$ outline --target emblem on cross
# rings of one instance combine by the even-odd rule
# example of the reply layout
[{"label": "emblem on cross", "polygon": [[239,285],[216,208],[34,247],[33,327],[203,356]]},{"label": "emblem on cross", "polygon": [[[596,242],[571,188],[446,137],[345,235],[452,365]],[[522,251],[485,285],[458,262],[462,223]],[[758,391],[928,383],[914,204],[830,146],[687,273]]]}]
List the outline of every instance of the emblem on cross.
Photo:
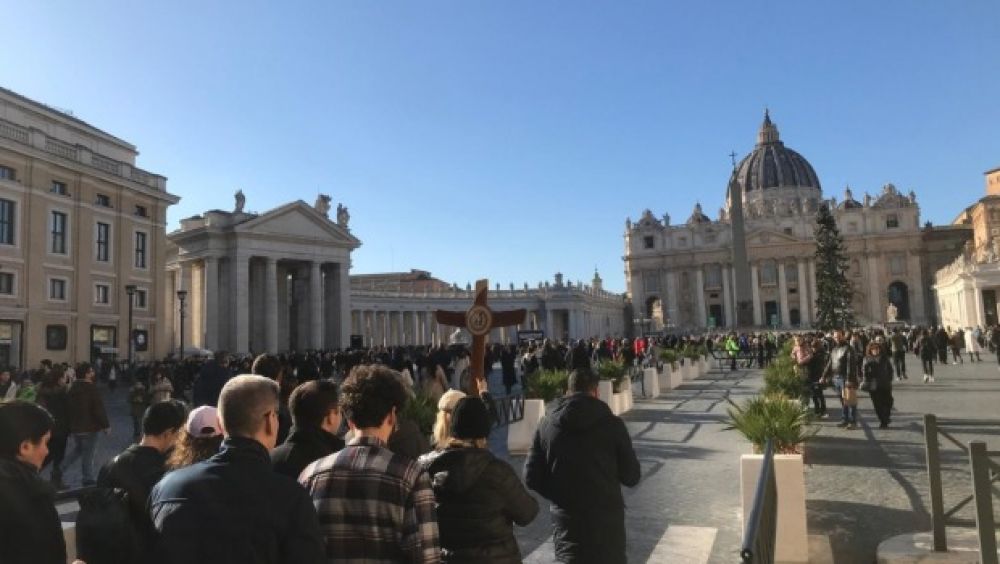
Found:
[{"label": "emblem on cross", "polygon": [[478,394],[475,387],[477,382],[485,378],[484,365],[486,340],[491,330],[495,328],[518,325],[523,322],[526,316],[526,310],[522,309],[507,311],[492,311],[487,304],[488,284],[487,278],[476,281],[474,303],[466,312],[460,312],[441,310],[435,311],[435,317],[438,323],[445,325],[466,328],[473,337],[472,344],[470,373],[472,377],[470,383],[471,390],[465,390],[473,396]]}]

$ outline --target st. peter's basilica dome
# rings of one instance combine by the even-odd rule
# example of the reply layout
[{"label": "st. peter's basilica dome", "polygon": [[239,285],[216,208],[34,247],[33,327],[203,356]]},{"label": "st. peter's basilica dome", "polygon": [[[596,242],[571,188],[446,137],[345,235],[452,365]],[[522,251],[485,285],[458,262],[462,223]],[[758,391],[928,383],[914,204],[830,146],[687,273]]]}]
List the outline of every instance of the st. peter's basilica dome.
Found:
[{"label": "st. peter's basilica dome", "polygon": [[820,189],[820,183],[814,170],[807,160],[795,151],[788,148],[780,141],[777,128],[770,120],[769,113],[765,111],[764,121],[758,134],[757,143],[753,151],[738,164],[733,174],[746,193],[757,190],[764,190],[774,188],[811,188]]}]

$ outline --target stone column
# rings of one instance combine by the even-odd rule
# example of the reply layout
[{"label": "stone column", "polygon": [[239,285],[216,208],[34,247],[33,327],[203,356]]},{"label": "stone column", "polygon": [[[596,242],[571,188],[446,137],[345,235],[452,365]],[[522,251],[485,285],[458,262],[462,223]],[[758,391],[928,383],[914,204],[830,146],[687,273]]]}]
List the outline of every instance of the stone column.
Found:
[{"label": "stone column", "polygon": [[264,301],[265,305],[265,342],[266,352],[273,354],[279,352],[278,331],[279,327],[278,310],[278,283],[277,260],[272,257],[265,257],[265,297]]},{"label": "stone column", "polygon": [[731,290],[732,286],[730,281],[731,273],[731,267],[724,265],[722,269],[723,299],[723,303],[725,322],[719,326],[731,327],[735,327],[735,313],[733,310],[733,298],[731,294]]},{"label": "stone column", "polygon": [[336,265],[336,275],[337,314],[340,319],[334,322],[339,322],[340,330],[338,334],[339,338],[339,348],[346,349],[350,344],[350,332],[347,328],[349,321],[350,306],[351,302],[350,293],[350,282],[349,275],[350,264],[349,259]]},{"label": "stone column", "polygon": [[554,319],[553,312],[548,304],[546,304],[546,321],[545,334],[547,338],[555,339],[559,338],[554,332]]},{"label": "stone column", "polygon": [[420,321],[418,312],[414,311],[415,312],[411,312],[412,334],[413,335],[412,340],[412,345],[419,345],[423,344],[421,337],[420,328]]},{"label": "stone column", "polygon": [[984,312],[984,307],[982,297],[982,289],[974,284],[972,288],[975,310],[973,315],[966,318],[966,324],[973,328],[977,326],[986,327]]},{"label": "stone column", "polygon": [[884,320],[884,313],[881,306],[882,302],[881,298],[882,288],[879,279],[879,266],[878,261],[879,255],[872,253],[867,256],[868,267],[869,297],[869,315],[872,322],[877,323]]},{"label": "stone column", "polygon": [[235,340],[233,344],[233,352],[242,354],[249,353],[249,257],[237,255],[233,261],[235,287],[232,289],[235,295],[234,318],[235,325],[233,333]]},{"label": "stone column", "polygon": [[782,326],[786,328],[790,326],[790,316],[787,292],[786,265],[781,261],[777,261],[776,266],[778,273],[778,287],[779,299],[780,317]]},{"label": "stone column", "polygon": [[912,298],[910,302],[910,309],[911,323],[922,323],[927,321],[927,312],[925,308],[924,288],[921,273],[920,254],[915,252],[910,252],[907,257],[907,269],[908,277],[911,283],[908,289],[912,294]]},{"label": "stone column", "polygon": [[697,310],[695,320],[696,327],[703,327],[707,326],[707,316],[704,285],[704,275],[702,267],[698,267],[695,272],[695,281],[696,303]]},{"label": "stone column", "polygon": [[751,265],[751,281],[753,305],[753,322],[755,326],[762,326],[761,319],[762,315],[761,306],[759,284],[759,275],[757,263]]},{"label": "stone column", "polygon": [[324,348],[323,323],[323,284],[321,267],[321,263],[317,261],[310,262],[310,288],[309,292],[310,300],[310,337],[309,341],[313,349],[320,349]]},{"label": "stone column", "polygon": [[[177,275],[178,279],[177,284],[177,290],[184,290],[188,292],[185,302],[185,313],[183,321],[184,325],[183,331],[185,336],[185,341],[184,346],[189,348],[193,343],[193,334],[192,330],[193,324],[193,305],[195,301],[192,289],[192,270],[190,262],[181,262]],[[178,331],[180,330],[179,308],[178,310]],[[178,333],[178,347],[180,345]],[[180,308],[179,301],[177,307]]]},{"label": "stone column", "polygon": [[[677,273],[674,271],[668,271],[666,276],[667,312],[667,320],[677,326],[679,319],[678,296],[678,286]],[[645,314],[645,304],[639,304],[643,309],[643,317]],[[661,297],[661,308],[663,303]]]},{"label": "stone column", "polygon": [[202,330],[205,348],[214,351],[219,348],[219,286],[218,257],[204,257],[203,280],[202,289],[204,293],[203,300],[205,307]]},{"label": "stone column", "polygon": [[801,259],[797,261],[798,277],[799,306],[800,312],[800,327],[809,327],[811,320],[811,309],[809,305],[809,301],[807,289],[808,283],[806,265],[805,261]]},{"label": "stone column", "polygon": [[811,305],[810,309],[811,319],[816,319],[817,306],[816,302],[818,298],[817,288],[816,263],[815,259],[809,259],[808,263],[809,279],[809,286],[811,301],[810,305]]}]

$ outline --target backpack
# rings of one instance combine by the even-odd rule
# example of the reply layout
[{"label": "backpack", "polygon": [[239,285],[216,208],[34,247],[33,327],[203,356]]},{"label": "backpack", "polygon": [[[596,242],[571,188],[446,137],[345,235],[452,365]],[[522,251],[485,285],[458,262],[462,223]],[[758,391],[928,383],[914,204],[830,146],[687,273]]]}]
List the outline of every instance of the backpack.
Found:
[{"label": "backpack", "polygon": [[130,564],[138,560],[140,549],[140,538],[139,533],[130,515],[128,494],[121,488],[98,487],[81,494],[78,500],[80,507],[77,517],[76,530],[77,557],[89,564]]}]

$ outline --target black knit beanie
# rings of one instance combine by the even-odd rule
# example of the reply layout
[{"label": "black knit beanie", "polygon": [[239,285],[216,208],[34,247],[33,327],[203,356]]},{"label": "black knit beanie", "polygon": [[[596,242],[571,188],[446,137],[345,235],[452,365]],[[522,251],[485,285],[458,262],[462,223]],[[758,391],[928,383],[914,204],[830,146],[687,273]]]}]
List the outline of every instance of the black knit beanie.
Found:
[{"label": "black knit beanie", "polygon": [[460,439],[478,439],[488,437],[492,424],[486,406],[480,398],[467,397],[459,400],[453,411],[450,428],[451,436]]}]

